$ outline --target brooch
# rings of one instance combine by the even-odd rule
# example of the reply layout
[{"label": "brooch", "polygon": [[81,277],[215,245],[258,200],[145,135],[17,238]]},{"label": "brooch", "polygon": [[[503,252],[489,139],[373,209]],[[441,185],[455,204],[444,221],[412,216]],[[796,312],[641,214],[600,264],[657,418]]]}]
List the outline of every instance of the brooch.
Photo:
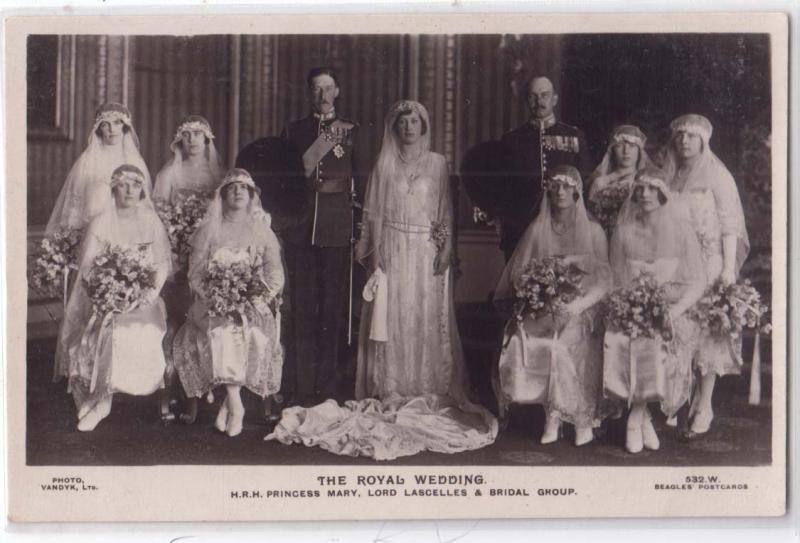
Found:
[{"label": "brooch", "polygon": [[338,158],[343,158],[341,157],[345,154],[344,150],[340,144],[337,144],[333,149],[333,151],[334,155]]}]

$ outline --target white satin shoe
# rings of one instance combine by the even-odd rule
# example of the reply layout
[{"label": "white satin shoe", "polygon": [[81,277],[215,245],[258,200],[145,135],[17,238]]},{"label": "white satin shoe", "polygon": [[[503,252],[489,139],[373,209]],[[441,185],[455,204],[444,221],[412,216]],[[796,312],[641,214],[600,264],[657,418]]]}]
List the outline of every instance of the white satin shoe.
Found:
[{"label": "white satin shoe", "polygon": [[545,426],[545,428],[540,441],[541,444],[548,444],[556,442],[558,440],[561,424],[560,419],[554,416],[550,416],[548,415]]},{"label": "white satin shoe", "polygon": [[660,442],[652,422],[652,418],[649,412],[647,410],[643,418],[642,429],[642,433],[643,447],[652,450],[658,450],[660,446]]}]

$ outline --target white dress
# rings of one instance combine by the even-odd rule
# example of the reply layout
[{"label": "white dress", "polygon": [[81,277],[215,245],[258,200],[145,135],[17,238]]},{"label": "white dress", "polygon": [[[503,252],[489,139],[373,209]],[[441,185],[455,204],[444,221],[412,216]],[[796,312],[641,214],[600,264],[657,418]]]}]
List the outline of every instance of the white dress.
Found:
[{"label": "white dress", "polygon": [[371,239],[380,247],[386,279],[386,341],[373,341],[369,336],[374,303],[365,303],[362,313],[355,400],[340,406],[331,400],[310,409],[295,407],[284,410],[281,422],[266,439],[317,446],[336,454],[369,456],[381,461],[425,451],[452,453],[483,447],[493,442],[497,433],[497,422],[487,410],[468,401],[463,356],[456,324],[450,270],[441,275],[433,275],[437,248],[431,238],[431,221],[443,221],[452,228],[449,182],[444,156],[427,152],[418,164],[399,169],[396,178],[376,180],[375,174],[369,183],[388,182],[381,223],[375,231],[366,233],[365,239]]},{"label": "white dress", "polygon": [[[150,395],[163,385],[165,363],[162,342],[166,329],[166,311],[161,298],[124,313],[94,314],[83,282],[75,282],[59,334],[55,376],[69,378],[69,386],[78,407],[88,401],[92,403],[117,392],[139,395]],[[169,244],[163,227],[153,211],[141,206],[132,218],[117,217],[114,209],[107,210],[91,223],[83,242],[80,277],[85,277],[89,272],[94,257],[107,245],[146,251],[147,258],[157,271],[155,292],[159,291],[169,271]]]}]

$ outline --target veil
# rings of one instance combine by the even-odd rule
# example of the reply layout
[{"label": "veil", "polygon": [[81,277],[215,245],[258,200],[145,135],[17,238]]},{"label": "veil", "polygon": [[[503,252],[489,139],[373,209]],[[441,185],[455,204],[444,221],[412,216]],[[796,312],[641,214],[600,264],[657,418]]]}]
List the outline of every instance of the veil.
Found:
[{"label": "veil", "polygon": [[[108,189],[113,170],[123,164],[135,165],[143,174],[145,179],[144,188],[149,198],[151,187],[151,181],[147,167],[139,151],[139,141],[131,120],[130,112],[122,104],[108,103],[98,108],[93,126],[88,137],[87,146],[70,169],[47,224],[46,233],[51,234],[64,227],[75,228],[82,228],[88,225],[89,221],[104,211],[110,202]],[[121,143],[116,146],[105,146],[99,133],[100,124],[114,120],[122,120],[125,126]]]},{"label": "veil", "polygon": [[[664,181],[666,173],[651,167],[637,174],[633,189],[619,212],[617,225],[611,238],[609,254],[615,288],[627,286],[636,276],[629,263],[632,260],[654,262],[660,259],[676,259],[679,263],[676,276],[670,281],[686,285],[705,279],[699,243],[689,221],[688,211],[679,203]],[[640,235],[647,229],[643,221],[645,214],[637,201],[635,187],[646,184],[659,190],[662,205],[651,213],[649,217],[650,230],[655,234],[654,239]]]},{"label": "veil", "polygon": [[[493,303],[502,313],[508,302],[514,300],[514,282],[529,264],[531,260],[563,254],[560,250],[560,244],[553,232],[551,210],[548,192],[545,189],[537,216],[527,228],[502,273],[494,293]],[[576,187],[577,200],[575,206],[574,255],[586,255],[588,258],[584,265],[587,273],[605,272],[607,276],[608,259],[604,234],[598,225],[590,221],[584,204],[582,182],[579,171],[571,166],[558,166],[550,170],[548,179],[555,180],[563,179]]]},{"label": "veil", "polygon": [[[107,200],[103,211],[90,222],[81,244],[79,259],[78,279],[73,286],[65,311],[58,339],[56,358],[55,376],[69,375],[71,351],[80,343],[80,339],[92,313],[91,302],[81,280],[89,274],[95,257],[107,246],[129,246],[135,244],[145,244],[149,246],[153,265],[157,271],[156,283],[157,291],[171,272],[171,249],[169,239],[162,223],[154,210],[149,194],[144,192],[143,197],[135,209],[135,220],[128,219],[123,223],[120,219],[111,189],[108,189]],[[113,177],[134,176],[142,182],[142,187],[146,187],[147,175],[134,165],[122,165],[114,171]],[[131,229],[131,224],[136,224],[135,228]]]},{"label": "veil", "polygon": [[[663,167],[673,191],[680,193],[701,190],[712,190],[716,203],[722,235],[732,234],[736,235],[737,241],[735,272],[737,276],[749,252],[750,244],[746,228],[744,214],[736,183],[728,169],[711,149],[709,144],[713,129],[709,120],[701,115],[689,114],[674,119],[670,125],[673,135],[666,151]],[[687,172],[681,171],[680,164],[674,145],[675,138],[681,130],[701,136],[702,147],[700,156]]]},{"label": "veil", "polygon": [[621,125],[614,128],[611,134],[610,140],[602,160],[589,177],[587,181],[589,192],[588,198],[591,200],[597,190],[595,186],[594,180],[598,178],[607,176],[614,171],[613,156],[613,149],[616,144],[624,142],[634,143],[639,149],[638,157],[636,167],[636,171],[641,171],[652,166],[652,162],[648,154],[645,149],[647,139],[645,135],[637,126],[631,125]]},{"label": "veil", "polygon": [[214,196],[208,207],[206,214],[190,241],[192,248],[188,275],[190,284],[196,288],[207,268],[208,262],[213,257],[212,250],[221,243],[221,230],[223,219],[223,198],[222,193],[225,187],[233,183],[243,183],[252,189],[253,196],[248,206],[248,221],[252,235],[252,239],[248,241],[255,245],[274,247],[280,252],[278,241],[271,228],[271,217],[262,207],[260,196],[260,191],[247,171],[240,168],[234,168],[225,175],[220,185],[214,192]]},{"label": "veil", "polygon": [[[366,258],[378,250],[382,239],[382,229],[385,215],[391,203],[395,182],[401,167],[400,158],[400,148],[393,126],[402,115],[417,113],[423,125],[423,133],[420,138],[421,161],[434,161],[435,154],[429,152],[430,147],[431,129],[429,114],[421,103],[409,100],[402,100],[395,103],[385,117],[383,138],[381,148],[367,186],[362,215],[362,231],[356,251],[356,257],[364,266]],[[441,221],[447,217],[449,203],[446,189],[439,193],[439,205],[436,219]],[[445,188],[447,181],[446,165],[442,163],[444,170],[438,174],[445,177]],[[428,170],[429,164],[421,164],[421,170]],[[428,227],[431,225],[418,225]]]},{"label": "veil", "polygon": [[[170,145],[173,156],[157,175],[153,194],[153,198],[169,201],[180,191],[187,190],[206,192],[211,192],[216,188],[223,176],[224,170],[214,142],[214,136],[209,123],[204,117],[197,115],[190,115],[182,120]],[[184,170],[184,160],[181,142],[183,131],[202,130],[205,136],[205,152],[207,175],[206,179],[187,179]]]}]

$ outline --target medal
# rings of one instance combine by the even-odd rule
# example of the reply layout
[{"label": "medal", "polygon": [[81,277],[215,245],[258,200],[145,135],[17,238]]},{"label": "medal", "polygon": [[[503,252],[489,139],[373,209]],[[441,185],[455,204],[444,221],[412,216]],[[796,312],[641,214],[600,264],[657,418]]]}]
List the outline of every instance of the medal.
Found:
[{"label": "medal", "polygon": [[333,148],[333,152],[334,154],[337,158],[341,158],[345,153],[344,150],[340,144],[338,144]]}]

